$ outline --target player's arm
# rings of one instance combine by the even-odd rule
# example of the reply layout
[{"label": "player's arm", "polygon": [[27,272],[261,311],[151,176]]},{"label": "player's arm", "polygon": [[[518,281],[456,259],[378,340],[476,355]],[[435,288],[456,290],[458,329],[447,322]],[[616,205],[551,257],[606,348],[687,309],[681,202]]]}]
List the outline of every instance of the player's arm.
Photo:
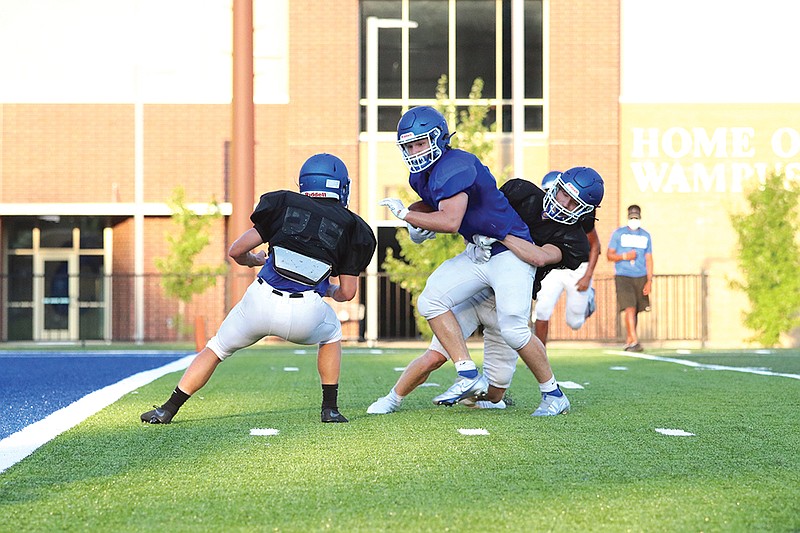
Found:
[{"label": "player's arm", "polygon": [[354,276],[345,274],[340,274],[338,277],[339,285],[331,284],[326,292],[326,296],[330,297],[339,302],[344,302],[352,300],[355,296],[358,285],[358,276]]},{"label": "player's arm", "polygon": [[645,284],[643,288],[643,295],[648,296],[651,292],[652,287],[653,269],[653,259],[652,254],[646,252],[645,256],[646,270],[646,276],[647,276]]},{"label": "player's arm", "polygon": [[616,249],[610,247],[607,251],[607,257],[608,261],[614,262],[630,260],[634,260],[636,257],[636,252],[632,250],[628,252],[618,253]]},{"label": "player's arm", "polygon": [[261,266],[265,264],[266,258],[266,253],[263,249],[255,253],[251,253],[253,249],[264,243],[259,232],[254,228],[250,228],[236,239],[229,249],[229,256],[237,263],[242,266],[251,267]]},{"label": "player's arm", "polygon": [[[404,218],[405,221],[414,226],[439,233],[457,233],[460,227],[467,208],[468,200],[467,193],[461,192],[453,196],[440,201],[438,206],[438,210],[430,210],[429,206],[422,202],[417,202],[409,207],[409,211]],[[423,205],[429,212],[422,210]]]},{"label": "player's arm", "polygon": [[509,234],[501,242],[510,250],[522,260],[536,267],[540,267],[561,262],[562,258],[562,251],[556,246],[552,244],[546,244],[541,247],[518,237]]},{"label": "player's arm", "polygon": [[586,271],[584,275],[577,283],[577,287],[579,291],[583,291],[587,290],[600,255],[600,241],[596,229],[592,228],[592,230],[586,234],[590,246],[588,263]]}]

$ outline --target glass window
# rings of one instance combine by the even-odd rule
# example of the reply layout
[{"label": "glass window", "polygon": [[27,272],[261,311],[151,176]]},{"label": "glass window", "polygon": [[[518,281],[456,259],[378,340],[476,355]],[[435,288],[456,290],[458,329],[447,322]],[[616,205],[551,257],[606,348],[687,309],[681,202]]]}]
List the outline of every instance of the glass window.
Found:
[{"label": "glass window", "polygon": [[12,341],[33,340],[33,310],[30,306],[26,308],[8,308],[8,340]]},{"label": "glass window", "polygon": [[435,99],[438,79],[444,74],[448,74],[448,2],[440,0],[416,0],[409,3],[409,19],[417,22],[419,27],[409,30],[409,96],[412,98]]},{"label": "glass window", "polygon": [[103,286],[104,288],[103,264],[104,258],[101,256],[80,256],[79,295],[79,302],[103,302]]},{"label": "glass window", "polygon": [[51,216],[39,217],[38,225],[40,230],[40,247],[45,248],[71,248],[73,245],[73,228],[74,222],[72,217],[61,217],[57,216]]},{"label": "glass window", "polygon": [[[543,98],[543,29],[542,0],[528,0],[524,3],[525,17],[525,25],[524,29],[525,35],[525,98]],[[541,127],[532,128],[540,132]],[[528,123],[526,119],[526,130],[529,130]]]},{"label": "glass window", "polygon": [[98,340],[103,339],[104,317],[104,309],[100,308],[81,308],[79,322],[79,338],[82,340]]},{"label": "glass window", "polygon": [[85,249],[103,249],[103,232],[105,225],[105,219],[98,217],[82,217],[79,219],[80,237],[80,248]]},{"label": "glass window", "polygon": [[9,249],[33,249],[33,232],[36,222],[34,218],[24,217],[9,217],[4,219],[4,224],[7,228],[8,242]]},{"label": "glass window", "polygon": [[31,302],[33,299],[33,256],[26,256],[8,255],[8,302]]},{"label": "glass window", "polygon": [[496,95],[495,73],[496,67],[495,57],[496,53],[495,3],[482,0],[462,0],[457,3],[456,28],[456,98],[468,98],[473,82],[477,78],[482,78],[484,82],[483,95]]},{"label": "glass window", "polygon": [[[453,0],[455,16],[451,17],[449,0],[361,0],[361,19],[362,97],[366,97],[366,17],[401,18],[404,6],[408,5],[408,18],[419,25],[409,30],[408,95],[414,105],[435,103],[437,83],[442,75],[454,76],[455,99],[467,99],[474,80],[479,77],[485,82],[482,97],[493,100],[503,118],[502,129],[507,132],[512,130],[511,120],[505,120],[512,98],[512,61],[511,0]],[[379,131],[394,131],[399,114],[395,112],[398,98],[402,98],[402,32],[398,29],[381,29],[378,41],[379,66],[378,95]],[[543,0],[524,0],[525,99],[543,99]],[[542,106],[539,102],[525,102],[525,131],[543,131]],[[502,33],[498,35],[497,28],[498,7],[500,12]],[[455,65],[450,64],[449,48],[454,49]],[[496,50],[502,50],[501,63],[498,70]],[[362,131],[366,129],[365,113],[362,112]],[[496,86],[498,78],[503,82],[501,87]],[[391,110],[384,110],[389,105],[394,106]],[[454,42],[450,42],[451,35],[455,35]]]}]

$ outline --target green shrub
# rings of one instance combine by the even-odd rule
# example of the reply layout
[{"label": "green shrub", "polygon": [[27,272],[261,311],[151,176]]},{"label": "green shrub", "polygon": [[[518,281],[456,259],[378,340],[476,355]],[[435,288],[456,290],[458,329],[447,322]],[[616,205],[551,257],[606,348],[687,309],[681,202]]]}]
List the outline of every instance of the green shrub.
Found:
[{"label": "green shrub", "polygon": [[750,213],[736,214],[731,217],[733,226],[738,236],[738,260],[744,279],[731,285],[745,292],[750,302],[750,309],[744,314],[744,324],[756,333],[750,340],[769,346],[778,344],[781,334],[789,332],[800,325],[800,248],[797,241],[800,219],[798,212],[800,197],[800,186],[796,181],[789,182],[783,173],[772,173],[763,183],[749,191],[746,195]]}]

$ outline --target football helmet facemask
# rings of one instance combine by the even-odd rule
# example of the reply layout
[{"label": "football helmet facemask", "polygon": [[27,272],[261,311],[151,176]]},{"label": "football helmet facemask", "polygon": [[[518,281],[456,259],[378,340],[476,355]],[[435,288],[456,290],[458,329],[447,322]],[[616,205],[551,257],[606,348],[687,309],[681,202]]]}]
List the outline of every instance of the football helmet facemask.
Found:
[{"label": "football helmet facemask", "polygon": [[[449,144],[450,136],[446,120],[440,112],[429,106],[420,106],[409,110],[402,116],[398,124],[397,133],[397,144],[401,152],[404,161],[412,173],[421,172],[435,163],[441,156]],[[408,144],[423,139],[428,139],[428,149],[410,155],[407,149]]]},{"label": "football helmet facemask", "polygon": [[[589,167],[575,167],[564,172],[554,180],[553,185],[546,191],[544,199],[544,215],[553,220],[565,224],[574,224],[583,216],[591,212],[600,205],[604,195],[604,183],[602,177],[593,169]],[[569,209],[557,201],[556,196],[561,189],[572,198],[577,204],[573,209]]]}]

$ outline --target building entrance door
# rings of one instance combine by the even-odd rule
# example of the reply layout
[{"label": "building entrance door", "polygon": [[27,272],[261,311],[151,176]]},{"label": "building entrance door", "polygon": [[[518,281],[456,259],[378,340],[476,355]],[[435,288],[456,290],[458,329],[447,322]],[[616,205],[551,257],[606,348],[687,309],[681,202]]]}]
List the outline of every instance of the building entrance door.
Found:
[{"label": "building entrance door", "polygon": [[34,275],[36,282],[34,286],[34,338],[46,341],[73,341],[78,339],[78,304],[77,255],[73,253],[57,252],[45,252],[36,257],[34,268]]}]

